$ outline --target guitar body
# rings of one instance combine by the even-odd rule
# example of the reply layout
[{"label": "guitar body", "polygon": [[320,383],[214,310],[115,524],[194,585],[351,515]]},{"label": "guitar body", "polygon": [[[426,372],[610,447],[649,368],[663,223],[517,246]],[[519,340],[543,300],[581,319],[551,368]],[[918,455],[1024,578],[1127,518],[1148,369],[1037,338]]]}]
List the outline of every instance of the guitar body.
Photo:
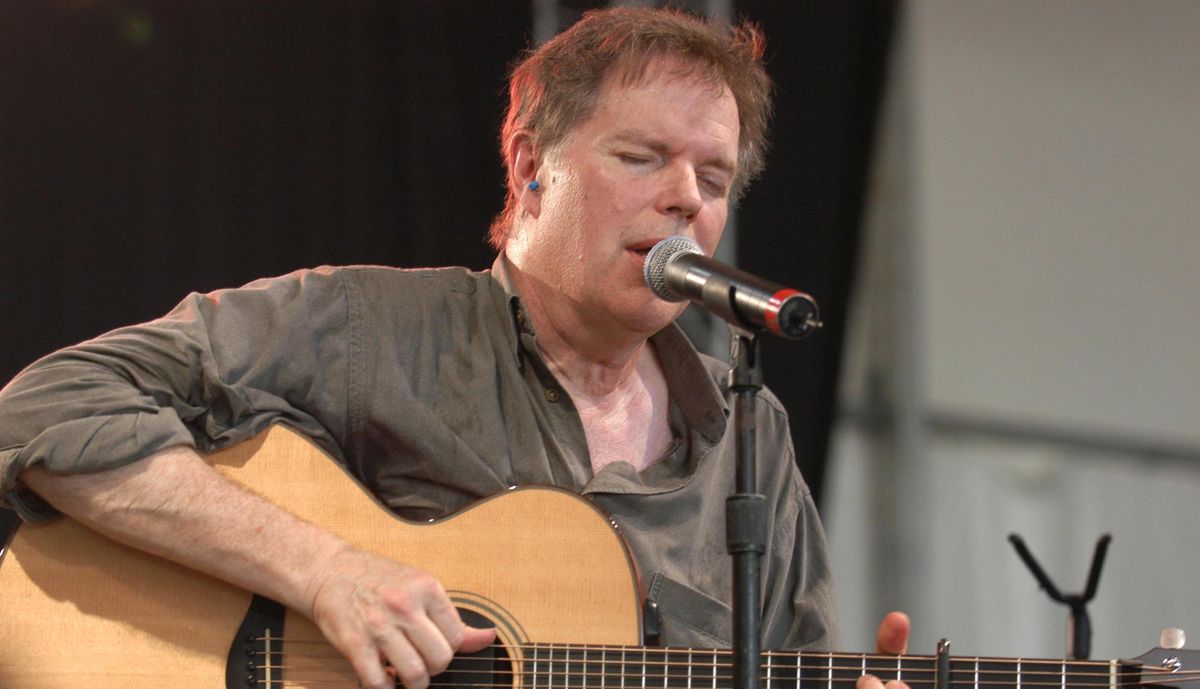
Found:
[{"label": "guitar body", "polygon": [[[448,519],[420,525],[398,519],[373,499],[333,461],[300,436],[278,425],[258,438],[209,457],[210,462],[234,481],[358,546],[428,570],[440,579],[458,608],[480,614],[498,628],[500,640],[517,661],[522,642],[637,644],[640,640],[640,595],[629,553],[605,517],[579,497],[554,489],[519,489],[479,503]],[[0,563],[0,688],[7,689],[152,689],[225,689],[231,644],[251,605],[252,595],[220,581],[106,539],[66,518],[45,526],[21,526]],[[282,663],[255,687],[357,686],[350,668],[303,616],[289,613],[270,651],[282,653]]]}]

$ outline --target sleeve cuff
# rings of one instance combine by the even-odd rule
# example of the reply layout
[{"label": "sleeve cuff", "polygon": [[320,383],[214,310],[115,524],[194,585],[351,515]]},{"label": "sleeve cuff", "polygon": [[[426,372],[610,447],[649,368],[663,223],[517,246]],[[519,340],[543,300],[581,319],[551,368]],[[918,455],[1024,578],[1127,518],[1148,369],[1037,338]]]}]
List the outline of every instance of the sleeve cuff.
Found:
[{"label": "sleeve cuff", "polygon": [[195,441],[171,408],[146,412],[137,412],[108,416],[83,418],[56,425],[40,434],[23,447],[0,450],[0,494],[3,500],[27,522],[50,520],[59,513],[41,498],[17,482],[24,468],[40,464],[49,471],[66,474],[90,473],[115,468],[143,458],[168,447],[177,446],[195,447]]}]

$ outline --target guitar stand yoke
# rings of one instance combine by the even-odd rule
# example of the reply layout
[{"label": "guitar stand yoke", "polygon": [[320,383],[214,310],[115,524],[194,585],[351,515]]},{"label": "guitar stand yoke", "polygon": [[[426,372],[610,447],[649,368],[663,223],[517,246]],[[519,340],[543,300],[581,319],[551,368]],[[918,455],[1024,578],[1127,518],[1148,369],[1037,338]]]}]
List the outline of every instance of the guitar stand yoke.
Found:
[{"label": "guitar stand yoke", "polygon": [[1111,539],[1111,534],[1103,534],[1097,541],[1085,590],[1079,594],[1062,594],[1038,563],[1019,535],[1011,533],[1009,539],[1018,554],[1051,599],[1069,607],[1070,615],[1068,622],[1068,642],[1067,655],[1078,660],[1087,659],[1090,654],[1091,630],[1090,618],[1086,607],[1095,595],[1107,549]]}]

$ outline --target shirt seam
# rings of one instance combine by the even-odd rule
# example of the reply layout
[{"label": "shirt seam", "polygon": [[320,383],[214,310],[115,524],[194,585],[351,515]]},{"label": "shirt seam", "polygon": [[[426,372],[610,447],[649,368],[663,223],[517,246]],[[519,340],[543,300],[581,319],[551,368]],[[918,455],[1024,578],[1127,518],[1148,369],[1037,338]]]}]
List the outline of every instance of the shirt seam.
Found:
[{"label": "shirt seam", "polygon": [[[362,349],[361,316],[359,312],[360,301],[357,282],[351,279],[357,275],[350,271],[339,271],[338,275],[342,285],[347,333],[347,372],[345,388],[347,421],[346,426],[348,437],[343,442],[362,437],[365,413],[363,407],[362,382],[364,365]],[[354,447],[351,451],[357,454],[360,448]]]}]

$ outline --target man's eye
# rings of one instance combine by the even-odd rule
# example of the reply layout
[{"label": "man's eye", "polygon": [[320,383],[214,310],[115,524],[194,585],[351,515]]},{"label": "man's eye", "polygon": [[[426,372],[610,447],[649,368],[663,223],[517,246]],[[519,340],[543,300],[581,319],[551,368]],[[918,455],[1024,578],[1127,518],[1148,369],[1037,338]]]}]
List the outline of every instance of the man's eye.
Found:
[{"label": "man's eye", "polygon": [[701,184],[705,186],[708,191],[715,196],[723,196],[728,192],[728,187],[724,181],[717,179],[705,177],[701,177],[700,180]]},{"label": "man's eye", "polygon": [[642,155],[627,153],[618,153],[616,157],[623,162],[633,164],[642,164],[650,162],[650,158],[646,156]]}]

